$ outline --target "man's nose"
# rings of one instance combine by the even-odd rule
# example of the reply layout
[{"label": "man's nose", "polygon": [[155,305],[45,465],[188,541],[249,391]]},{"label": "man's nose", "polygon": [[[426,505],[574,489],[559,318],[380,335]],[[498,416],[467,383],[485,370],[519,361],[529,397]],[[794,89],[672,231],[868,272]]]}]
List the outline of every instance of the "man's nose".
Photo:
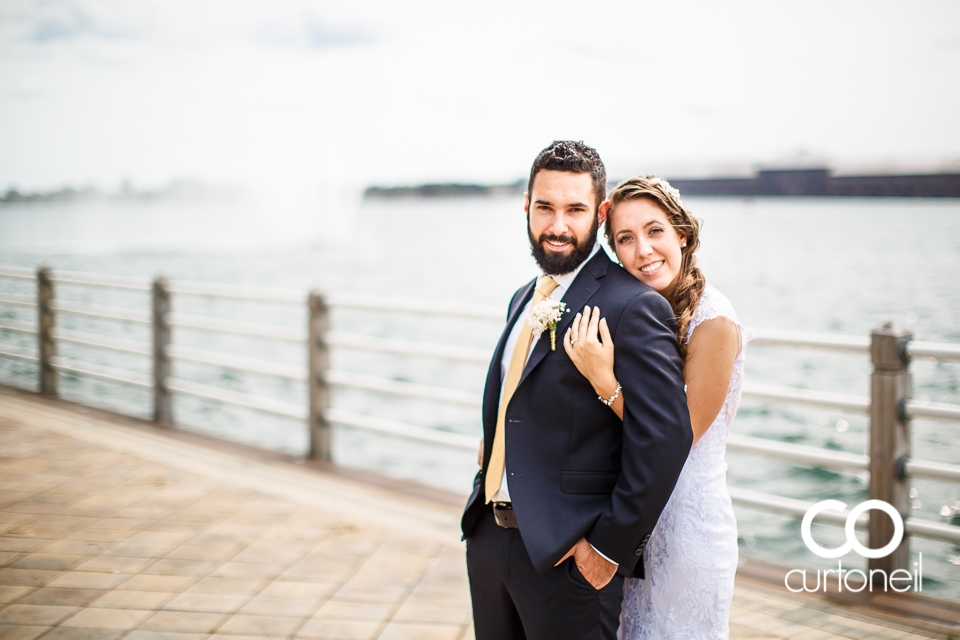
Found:
[{"label": "man's nose", "polygon": [[567,235],[569,230],[568,227],[568,222],[565,215],[561,212],[557,212],[552,218],[548,230],[553,235],[560,236]]}]

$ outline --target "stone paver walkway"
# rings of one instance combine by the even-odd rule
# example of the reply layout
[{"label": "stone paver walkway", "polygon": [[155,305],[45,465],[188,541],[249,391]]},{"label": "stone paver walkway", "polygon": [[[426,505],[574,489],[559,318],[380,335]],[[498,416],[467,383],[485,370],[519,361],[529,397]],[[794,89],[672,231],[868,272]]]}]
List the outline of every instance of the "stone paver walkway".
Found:
[{"label": "stone paver walkway", "polygon": [[[223,446],[223,451],[188,438],[80,411],[73,407],[0,388],[0,639],[179,640],[277,638],[356,638],[446,640],[473,638],[458,507]],[[731,629],[733,638],[786,638],[798,640],[846,638],[944,638],[943,634],[854,612],[816,598],[790,596],[765,587],[742,582],[737,587]]]}]

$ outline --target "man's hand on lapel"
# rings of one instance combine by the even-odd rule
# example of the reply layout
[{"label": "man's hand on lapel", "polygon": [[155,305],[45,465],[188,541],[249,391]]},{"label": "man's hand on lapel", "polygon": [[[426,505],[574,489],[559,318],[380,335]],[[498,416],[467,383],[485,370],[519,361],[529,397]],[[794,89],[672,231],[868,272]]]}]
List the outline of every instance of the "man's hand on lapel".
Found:
[{"label": "man's hand on lapel", "polygon": [[581,538],[554,566],[559,566],[569,557],[573,556],[575,562],[582,575],[595,589],[600,590],[610,582],[617,571],[618,565],[607,560],[596,551],[585,538]]}]

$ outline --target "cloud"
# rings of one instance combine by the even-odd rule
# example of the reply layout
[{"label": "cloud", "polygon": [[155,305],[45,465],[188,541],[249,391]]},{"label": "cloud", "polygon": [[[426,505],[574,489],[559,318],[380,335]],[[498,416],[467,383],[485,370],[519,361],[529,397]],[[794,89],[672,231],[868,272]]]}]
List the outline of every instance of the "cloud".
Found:
[{"label": "cloud", "polygon": [[21,38],[40,45],[51,43],[76,40],[84,38],[117,40],[141,37],[149,30],[149,18],[143,11],[130,11],[128,7],[115,2],[83,2],[79,0],[36,0],[22,5],[15,18]]},{"label": "cloud", "polygon": [[372,33],[359,27],[346,25],[337,25],[311,11],[305,10],[295,15],[272,15],[263,20],[254,31],[253,43],[265,46],[280,48],[295,48],[321,50],[367,44],[376,40]]}]

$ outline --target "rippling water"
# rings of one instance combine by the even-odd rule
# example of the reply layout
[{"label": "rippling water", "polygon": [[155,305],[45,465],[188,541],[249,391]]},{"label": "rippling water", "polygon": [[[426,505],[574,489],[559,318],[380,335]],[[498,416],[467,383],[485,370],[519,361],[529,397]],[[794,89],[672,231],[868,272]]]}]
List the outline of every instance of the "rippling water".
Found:
[{"label": "rippling water", "polygon": [[[504,307],[514,289],[537,273],[527,247],[522,209],[515,198],[349,203],[320,212],[268,203],[85,203],[0,207],[0,264],[33,267],[44,261],[58,269],[147,276],[162,272],[173,278],[254,285],[306,291],[311,287],[443,301],[476,302]],[[699,261],[709,280],[731,299],[747,326],[862,335],[890,319],[905,325],[921,340],[960,342],[960,200],[718,199],[699,198],[688,202],[705,224]],[[465,493],[477,467],[472,454],[339,428],[333,453],[338,461]],[[866,418],[822,410],[744,402],[734,432],[862,454],[866,441]],[[754,346],[748,350],[747,379],[862,395],[868,394],[868,357]],[[729,484],[809,500],[831,497],[854,503],[867,497],[867,476],[801,467],[778,460],[730,452]],[[307,434],[303,424],[184,398],[176,398],[176,420],[188,428],[296,454],[307,450]],[[487,321],[457,321],[336,311],[333,329],[492,349],[502,327]],[[486,367],[341,350],[332,354],[335,368],[480,392]],[[337,407],[470,434],[479,433],[477,410],[338,389],[333,401]],[[799,567],[824,567],[802,544],[797,521],[738,508],[742,554]],[[175,297],[176,311],[304,327],[304,309]],[[924,592],[960,600],[960,547],[914,539],[911,550],[924,553]],[[305,404],[305,390],[296,384],[200,367],[178,366],[177,376],[256,394]],[[146,416],[151,400],[145,391],[66,376],[61,381],[63,396]],[[303,365],[306,356],[300,347],[182,331],[174,334],[177,343]],[[960,424],[917,420],[913,425],[913,457],[960,464]],[[960,404],[960,365],[921,358],[912,365],[916,397]],[[914,481],[913,514],[922,519],[960,524],[960,488],[943,482]],[[148,309],[146,295],[62,287],[61,298]],[[64,316],[60,326],[148,340],[147,328]],[[62,355],[147,372],[147,361],[62,345]],[[27,387],[36,386],[33,366],[0,360],[0,381]],[[32,310],[0,307],[0,319],[33,320]],[[0,344],[34,347],[24,336],[0,332]],[[0,280],[1,291],[31,293],[33,287]],[[816,535],[826,543],[841,531],[827,527]]]}]

